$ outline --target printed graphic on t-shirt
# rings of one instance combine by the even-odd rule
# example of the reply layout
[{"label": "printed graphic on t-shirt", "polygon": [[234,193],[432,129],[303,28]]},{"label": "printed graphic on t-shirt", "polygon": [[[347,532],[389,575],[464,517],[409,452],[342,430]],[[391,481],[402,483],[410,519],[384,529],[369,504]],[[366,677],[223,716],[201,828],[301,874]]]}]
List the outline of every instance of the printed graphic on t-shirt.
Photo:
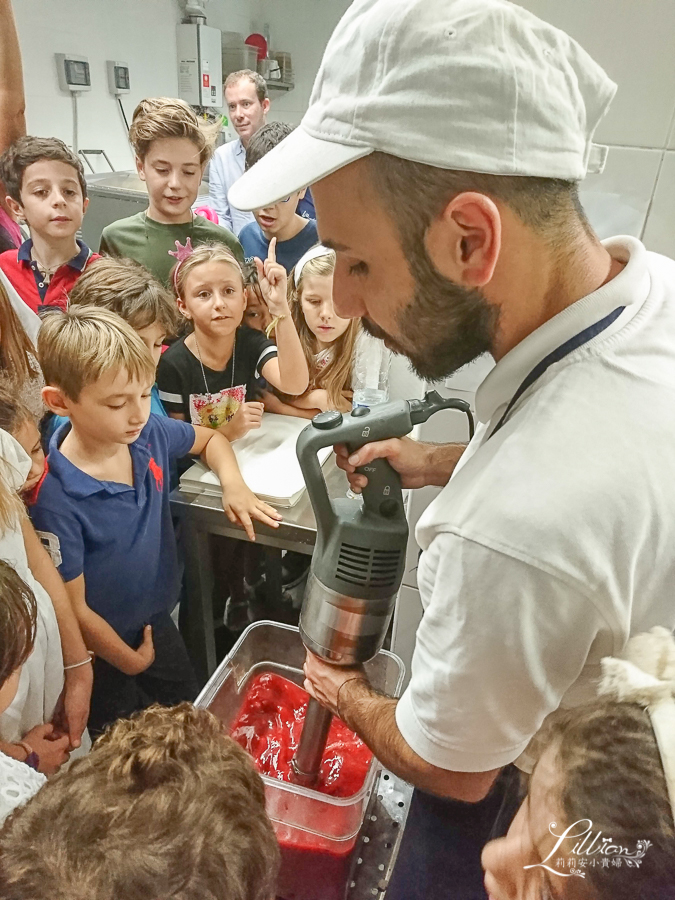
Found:
[{"label": "printed graphic on t-shirt", "polygon": [[190,408],[191,424],[204,426],[212,428],[218,428],[230,422],[241,404],[245,402],[246,396],[246,384],[224,389],[215,393],[190,394]]}]

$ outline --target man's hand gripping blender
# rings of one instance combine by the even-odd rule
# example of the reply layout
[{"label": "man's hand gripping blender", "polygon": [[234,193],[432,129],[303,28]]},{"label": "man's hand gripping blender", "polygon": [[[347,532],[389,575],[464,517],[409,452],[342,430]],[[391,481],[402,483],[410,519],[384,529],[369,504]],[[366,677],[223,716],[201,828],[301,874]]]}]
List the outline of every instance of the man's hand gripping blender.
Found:
[{"label": "man's hand gripping blender", "polygon": [[[306,648],[327,662],[341,666],[356,666],[368,662],[379,652],[385,640],[404,570],[408,530],[399,475],[385,459],[377,459],[358,470],[368,477],[362,505],[348,499],[330,500],[317,455],[318,450],[329,445],[345,443],[351,454],[368,442],[404,436],[440,409],[457,409],[469,414],[469,406],[464,400],[443,398],[433,390],[422,400],[394,401],[368,408],[359,406],[349,414],[331,411],[318,414],[298,438],[297,453],[317,523],[317,537],[300,618],[300,634]],[[332,716],[331,712],[311,697],[293,767],[297,782],[311,787],[318,775]]]}]

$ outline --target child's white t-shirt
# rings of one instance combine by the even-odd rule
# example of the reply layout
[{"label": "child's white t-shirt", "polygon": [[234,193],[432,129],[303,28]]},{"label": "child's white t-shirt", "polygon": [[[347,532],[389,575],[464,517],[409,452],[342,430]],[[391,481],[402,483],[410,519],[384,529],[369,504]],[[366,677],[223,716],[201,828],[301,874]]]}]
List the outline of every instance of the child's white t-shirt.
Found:
[{"label": "child's white t-shirt", "polygon": [[[28,563],[20,520],[17,515],[0,535],[0,559],[9,564],[32,591],[36,600],[38,616],[34,649],[22,667],[17,693],[11,705],[0,716],[0,739],[15,743],[34,727],[51,721],[64,684],[64,672],[59,629],[51,598],[33,576]],[[3,465],[3,475],[9,487],[16,491],[20,489],[30,468],[30,459],[21,446],[11,435],[0,429],[0,455]]]},{"label": "child's white t-shirt", "polygon": [[46,777],[24,763],[14,759],[0,752],[0,828],[13,810],[26,804],[39,790],[47,781]]}]

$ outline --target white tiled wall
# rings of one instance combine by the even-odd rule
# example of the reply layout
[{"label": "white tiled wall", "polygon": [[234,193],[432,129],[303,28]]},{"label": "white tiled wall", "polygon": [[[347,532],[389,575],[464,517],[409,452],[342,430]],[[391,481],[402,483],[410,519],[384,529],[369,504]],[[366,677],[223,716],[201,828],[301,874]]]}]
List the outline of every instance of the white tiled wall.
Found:
[{"label": "white tiled wall", "polygon": [[520,5],[569,33],[599,62],[619,87],[607,116],[599,126],[596,139],[611,146],[605,173],[587,178],[582,193],[582,199],[592,223],[602,238],[620,232],[643,238],[648,248],[675,257],[675,152],[665,153],[666,146],[675,151],[675,3],[670,0],[572,0],[520,0]]},{"label": "white tiled wall", "polygon": [[[675,0],[542,0],[521,0],[521,5],[565,31],[580,42],[618,84],[618,91],[607,116],[598,129],[597,139],[611,146],[604,174],[590,177],[583,186],[582,199],[592,223],[602,238],[623,232],[644,238],[649,248],[675,257]],[[329,34],[349,3],[342,0],[253,0],[252,24],[259,29],[268,22],[275,48],[292,51],[296,75],[296,89],[287,95],[273,94],[273,117],[297,124],[305,111],[313,81]],[[666,147],[674,151],[663,155]]]}]

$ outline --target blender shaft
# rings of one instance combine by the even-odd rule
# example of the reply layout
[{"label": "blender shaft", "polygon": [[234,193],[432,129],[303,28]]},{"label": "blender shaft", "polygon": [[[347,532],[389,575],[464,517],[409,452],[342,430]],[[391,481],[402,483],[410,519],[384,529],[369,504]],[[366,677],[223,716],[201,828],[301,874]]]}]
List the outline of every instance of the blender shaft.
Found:
[{"label": "blender shaft", "polygon": [[292,765],[298,782],[305,785],[310,785],[314,783],[318,774],[325,748],[332,717],[331,712],[310,696],[305,719],[297,751],[292,761]]}]

